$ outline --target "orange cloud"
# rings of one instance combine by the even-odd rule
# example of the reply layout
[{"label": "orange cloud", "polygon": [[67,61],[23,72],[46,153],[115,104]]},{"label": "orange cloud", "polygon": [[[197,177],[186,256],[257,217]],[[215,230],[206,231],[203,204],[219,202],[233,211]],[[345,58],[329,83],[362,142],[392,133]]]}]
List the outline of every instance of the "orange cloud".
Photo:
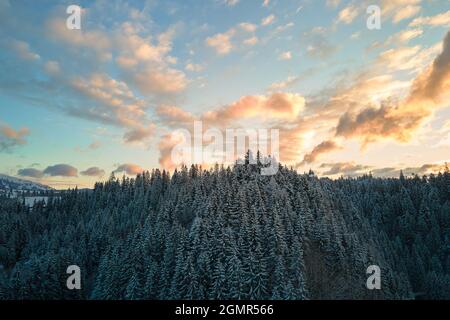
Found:
[{"label": "orange cloud", "polygon": [[140,91],[145,94],[175,94],[184,90],[187,85],[186,75],[181,71],[170,68],[156,68],[152,66],[130,75],[132,82],[136,84]]},{"label": "orange cloud", "polygon": [[161,105],[156,110],[157,114],[166,125],[173,127],[180,126],[186,126],[193,123],[195,121],[195,117],[190,113],[185,111],[180,108],[175,106]]},{"label": "orange cloud", "polygon": [[279,147],[281,161],[286,162],[296,161],[301,153],[301,148],[303,141],[303,135],[307,129],[304,123],[300,123],[292,128],[280,128],[280,136]]},{"label": "orange cloud", "polygon": [[321,173],[327,176],[339,175],[350,176],[362,175],[361,174],[366,172],[372,167],[370,166],[363,165],[359,164],[355,164],[354,162],[341,162],[337,163],[325,163],[321,164],[320,168],[328,169]]},{"label": "orange cloud", "polygon": [[417,15],[421,10],[420,4],[422,0],[382,0],[381,4],[382,12],[382,16],[392,17],[392,22],[397,23],[405,19],[411,18]]},{"label": "orange cloud", "polygon": [[450,26],[450,9],[449,11],[435,15],[436,16],[423,17],[419,17],[413,20],[410,24],[410,26],[414,26],[412,27],[425,25],[434,26]]},{"label": "orange cloud", "polygon": [[336,21],[341,22],[347,24],[349,24],[358,16],[359,12],[359,8],[353,5],[349,5],[340,11],[338,15],[338,20]]},{"label": "orange cloud", "polygon": [[161,139],[158,146],[160,153],[159,162],[162,167],[169,170],[171,169],[175,169],[176,165],[173,161],[172,156],[172,152],[175,146],[183,142],[184,141],[184,137],[175,133],[164,134]]},{"label": "orange cloud", "polygon": [[238,120],[244,118],[260,117],[266,119],[274,118],[281,119],[295,119],[305,107],[305,98],[297,94],[285,93],[278,92],[267,96],[244,96],[237,101],[216,111],[206,112],[203,116],[203,120],[213,123],[227,123],[232,120]]},{"label": "orange cloud", "polygon": [[26,142],[25,138],[29,133],[29,128],[23,128],[16,130],[5,124],[0,123],[0,151],[8,151],[12,148],[19,145],[24,145]]},{"label": "orange cloud", "polygon": [[314,148],[310,153],[305,155],[303,161],[300,165],[304,165],[305,164],[314,162],[323,154],[340,149],[342,148],[333,140],[329,140],[321,143]]},{"label": "orange cloud", "polygon": [[129,175],[136,175],[141,173],[144,171],[143,168],[138,165],[134,164],[130,164],[126,163],[128,164],[122,164],[118,166],[114,173],[120,173],[124,172]]},{"label": "orange cloud", "polygon": [[450,85],[450,31],[446,36],[443,42],[443,50],[435,59],[431,65],[415,79],[411,87],[408,97],[396,104],[388,103],[379,108],[366,108],[356,114],[347,112],[340,118],[336,130],[336,136],[342,136],[347,138],[356,137],[360,139],[364,145],[385,138],[391,138],[401,142],[409,141],[414,131],[418,129],[426,118],[430,116],[436,108],[440,106],[443,99],[449,91]]},{"label": "orange cloud", "polygon": [[[279,127],[280,131],[280,155],[285,161],[297,160],[303,133],[311,128],[307,123],[298,123],[294,126],[290,128],[283,127],[287,123],[297,119],[300,113],[304,110],[305,102],[305,98],[297,94],[285,93],[278,92],[269,95],[251,96],[245,96],[230,104],[216,110],[207,112],[197,117],[175,106],[160,106],[157,110],[157,114],[165,125],[174,128],[184,128],[191,132],[195,120],[203,121],[203,129],[216,126],[222,129],[231,124],[235,124],[237,121],[252,118],[258,118],[264,121],[283,121],[283,126]],[[172,149],[181,139],[175,135],[167,134],[161,138],[159,148],[161,156],[160,163],[164,168],[173,168],[170,159],[170,153]],[[276,129],[276,125],[271,128]]]},{"label": "orange cloud", "polygon": [[126,143],[138,143],[144,141],[148,138],[152,136],[155,130],[155,126],[152,124],[148,125],[150,126],[144,127],[144,126],[133,129],[129,131],[124,134],[123,138]]},{"label": "orange cloud", "polygon": [[210,47],[214,48],[217,54],[221,55],[225,55],[229,53],[230,53],[233,48],[233,45],[231,41],[232,38],[235,34],[236,32],[233,28],[224,33],[218,33],[211,37],[208,37],[205,41],[206,45]]},{"label": "orange cloud", "polygon": [[93,74],[87,78],[77,78],[71,81],[70,85],[79,93],[99,103],[95,106],[85,110],[81,108],[70,111],[75,115],[90,119],[98,119],[104,122],[110,123],[124,127],[128,131],[123,135],[124,142],[129,143],[143,142],[152,135],[155,127],[147,118],[146,111],[146,106],[145,101],[136,97],[125,82],[119,81],[111,78],[105,74]]},{"label": "orange cloud", "polygon": [[[203,121],[203,129],[205,130],[209,127],[217,126],[222,129],[228,125],[237,121],[252,118],[259,118],[265,121],[280,120],[284,122],[297,119],[300,113],[304,110],[305,102],[305,98],[297,94],[283,93],[278,92],[269,95],[251,96],[245,96],[230,104],[216,110],[207,112],[197,118],[193,115],[175,106],[162,106],[158,107],[157,112],[163,123],[171,127],[185,128],[191,132],[195,120]],[[292,128],[280,128],[280,155],[283,159],[292,160],[296,160],[299,152],[299,145],[302,140],[302,133],[310,127],[306,125],[298,125]],[[175,134],[166,134],[161,139],[159,144],[160,156],[159,162],[164,168],[173,169],[174,166],[171,160],[171,153],[174,146],[181,142],[182,137]]]}]

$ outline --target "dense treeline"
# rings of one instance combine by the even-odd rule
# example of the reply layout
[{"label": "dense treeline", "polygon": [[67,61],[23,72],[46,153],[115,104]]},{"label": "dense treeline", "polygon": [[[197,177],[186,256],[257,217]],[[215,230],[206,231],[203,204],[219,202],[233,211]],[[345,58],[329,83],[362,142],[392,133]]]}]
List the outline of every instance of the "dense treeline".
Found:
[{"label": "dense treeline", "polygon": [[[156,170],[138,175],[135,179],[111,177],[107,183],[97,183],[93,191],[69,191],[49,199],[47,203],[38,202],[30,209],[19,200],[3,198],[0,202],[0,299],[305,299],[450,299],[450,173],[446,172],[421,178],[380,179],[369,176],[333,180],[304,175],[282,166],[275,176],[259,175],[260,166],[247,163],[230,168],[216,167],[207,171],[195,166],[176,171],[171,177],[167,172]],[[80,265],[82,276],[82,289],[71,291],[66,288],[67,266]],[[382,290],[368,290],[366,269],[370,265],[381,266]]]}]

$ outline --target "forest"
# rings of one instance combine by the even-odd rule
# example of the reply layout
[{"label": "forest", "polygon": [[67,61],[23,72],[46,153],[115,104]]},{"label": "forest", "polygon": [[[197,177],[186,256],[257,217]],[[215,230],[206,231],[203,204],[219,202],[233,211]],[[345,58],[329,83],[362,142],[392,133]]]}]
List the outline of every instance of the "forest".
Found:
[{"label": "forest", "polygon": [[[450,299],[450,170],[433,175],[390,178],[376,178],[369,174],[360,177],[332,179],[318,177],[312,172],[302,174],[281,164],[275,176],[260,175],[262,165],[258,158],[256,164],[251,164],[247,157],[243,163],[228,167],[217,165],[207,170],[199,166],[183,167],[171,173],[157,169],[140,174],[133,178],[111,176],[107,182],[98,182],[92,190],[69,190],[29,206],[19,199],[3,196],[0,200],[0,300],[21,299],[169,300],[176,299],[288,300],[343,299]],[[375,264],[381,268],[381,290],[368,290],[366,268]],[[67,290],[68,265],[78,265],[81,271],[81,290]]]}]

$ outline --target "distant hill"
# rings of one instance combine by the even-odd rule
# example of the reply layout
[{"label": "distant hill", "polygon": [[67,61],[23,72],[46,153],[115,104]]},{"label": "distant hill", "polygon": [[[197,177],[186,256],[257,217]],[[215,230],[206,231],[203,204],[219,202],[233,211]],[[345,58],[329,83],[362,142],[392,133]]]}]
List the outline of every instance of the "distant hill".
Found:
[{"label": "distant hill", "polygon": [[0,193],[12,192],[43,191],[54,190],[51,187],[41,184],[21,179],[2,174],[0,174]]}]

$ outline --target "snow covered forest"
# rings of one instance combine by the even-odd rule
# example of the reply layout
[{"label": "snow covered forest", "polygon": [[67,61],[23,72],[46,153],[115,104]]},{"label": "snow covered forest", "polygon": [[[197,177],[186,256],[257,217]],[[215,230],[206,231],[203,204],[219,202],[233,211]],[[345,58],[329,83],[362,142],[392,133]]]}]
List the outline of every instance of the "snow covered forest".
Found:
[{"label": "snow covered forest", "polygon": [[[0,201],[0,299],[450,299],[450,175],[448,171],[425,177],[401,177],[394,179],[383,179],[370,176],[333,180],[299,173],[282,165],[275,176],[260,176],[261,165],[246,163],[227,168],[217,166],[207,171],[195,166],[180,169],[172,174],[158,170],[143,173],[132,179],[111,177],[106,183],[97,183],[92,191],[71,190],[30,207],[15,199],[3,197]],[[81,267],[82,290],[68,290],[66,269],[70,264]],[[366,268],[377,264],[381,269],[381,290],[368,290]]]}]

